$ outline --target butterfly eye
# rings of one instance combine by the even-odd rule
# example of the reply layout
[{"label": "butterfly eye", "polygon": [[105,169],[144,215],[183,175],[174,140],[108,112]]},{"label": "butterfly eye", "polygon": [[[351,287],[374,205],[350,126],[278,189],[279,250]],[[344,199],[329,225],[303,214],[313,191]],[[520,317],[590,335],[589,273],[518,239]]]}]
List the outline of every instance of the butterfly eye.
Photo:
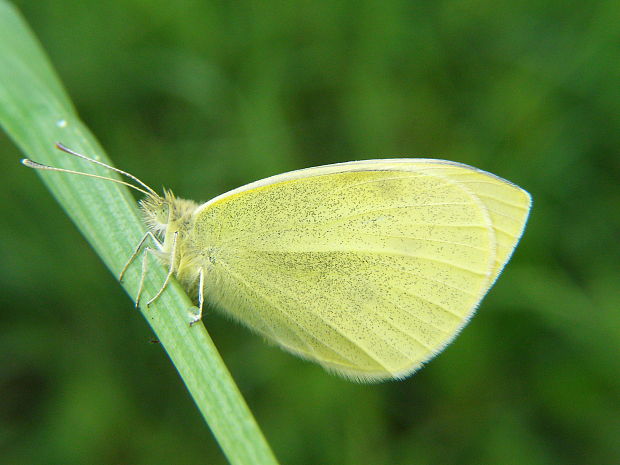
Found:
[{"label": "butterfly eye", "polygon": [[166,224],[169,222],[169,218],[170,208],[168,204],[164,204],[160,210],[157,218],[158,222],[162,224]]}]

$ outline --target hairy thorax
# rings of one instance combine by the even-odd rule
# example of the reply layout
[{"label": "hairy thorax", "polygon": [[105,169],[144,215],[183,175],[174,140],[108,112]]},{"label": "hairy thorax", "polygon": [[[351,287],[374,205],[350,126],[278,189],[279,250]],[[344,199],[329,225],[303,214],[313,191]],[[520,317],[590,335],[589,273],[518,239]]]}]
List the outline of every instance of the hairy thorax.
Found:
[{"label": "hairy thorax", "polygon": [[196,244],[192,232],[194,228],[195,216],[194,214],[199,205],[195,202],[178,198],[170,191],[166,191],[163,198],[147,198],[141,202],[141,206],[144,219],[150,230],[161,242],[162,246],[160,250],[155,252],[159,259],[166,265],[173,264],[173,272],[180,283],[191,295],[195,296],[197,288],[199,273],[205,259],[204,252],[200,250],[200,245]]}]

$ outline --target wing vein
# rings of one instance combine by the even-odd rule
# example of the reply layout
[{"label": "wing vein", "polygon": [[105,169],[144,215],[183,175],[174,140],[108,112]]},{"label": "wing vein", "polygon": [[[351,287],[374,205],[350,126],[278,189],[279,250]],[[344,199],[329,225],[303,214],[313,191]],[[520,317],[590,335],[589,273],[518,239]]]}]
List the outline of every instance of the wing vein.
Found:
[{"label": "wing vein", "polygon": [[[374,294],[380,298],[388,302],[395,307],[399,308],[411,317],[424,324],[429,326],[434,329],[445,334],[450,334],[450,332],[436,326],[432,323],[424,320],[412,313],[405,307],[403,307],[390,298],[386,296],[382,295],[382,293],[372,291]],[[396,328],[410,337],[422,346],[428,350],[432,351],[432,349],[414,336],[407,333],[399,328]],[[401,292],[404,290],[391,286],[392,289],[396,289]]]},{"label": "wing vein", "polygon": [[475,246],[454,241],[449,241],[436,239],[422,238],[411,236],[402,235],[376,234],[362,231],[360,232],[356,232],[356,234],[360,234],[368,236],[377,237],[387,238],[404,239],[411,239],[419,241],[431,242],[448,244],[457,245],[465,247],[486,252],[487,249],[480,247]]},{"label": "wing vein", "polygon": [[[218,263],[225,269],[228,274],[238,282],[242,284],[247,288],[252,290],[258,294],[266,303],[274,307],[287,318],[292,321],[293,325],[297,325],[303,333],[303,328],[300,328],[296,321],[290,318],[290,315],[278,306],[276,305],[268,298],[263,294],[257,291],[254,287],[250,285],[244,277],[234,272],[223,262]],[[271,326],[263,317],[260,310],[256,309],[256,313],[263,322],[270,333],[273,340],[277,342],[279,340],[275,335]],[[298,331],[294,329],[295,333],[309,351],[311,355],[314,355],[314,351],[308,343]]]},{"label": "wing vein", "polygon": [[[307,334],[320,344],[328,348],[332,351],[351,363],[352,368],[356,367],[355,362],[344,354],[338,349],[326,343],[304,330],[286,310],[281,306],[276,304],[262,294],[260,294],[263,299],[278,310],[286,318],[301,330],[303,334]],[[351,342],[354,342],[338,328],[333,326],[320,315],[315,312],[310,311],[309,314],[318,316],[321,321],[334,331],[338,333],[345,339]],[[306,345],[309,350],[309,355],[318,361],[320,361],[315,352],[298,331],[294,331],[297,335]],[[378,365],[387,370],[383,364],[372,355],[360,347],[360,348],[371,360],[375,361]],[[239,280],[240,276],[222,263],[220,262],[227,270],[229,274]],[[295,295],[289,294],[300,303],[302,308],[305,307],[304,302]],[[334,363],[344,365],[342,362],[332,361]],[[276,337],[272,335],[275,342],[279,341]],[[281,288],[279,288],[281,292],[285,291]],[[250,286],[243,280],[245,285]],[[299,349],[292,348],[294,351]],[[270,284],[274,287],[273,283]]]},{"label": "wing vein", "polygon": [[477,271],[448,261],[435,258],[411,254],[393,250],[383,250],[377,249],[373,250],[365,249],[346,249],[328,248],[323,250],[319,249],[297,249],[289,251],[275,250],[264,248],[254,248],[240,247],[238,248],[252,252],[260,252],[276,254],[289,253],[287,254],[305,253],[310,254],[315,253],[319,254],[342,253],[351,253],[363,255],[377,255],[400,256],[409,258],[434,262],[449,266],[479,276],[486,276],[490,273]]}]

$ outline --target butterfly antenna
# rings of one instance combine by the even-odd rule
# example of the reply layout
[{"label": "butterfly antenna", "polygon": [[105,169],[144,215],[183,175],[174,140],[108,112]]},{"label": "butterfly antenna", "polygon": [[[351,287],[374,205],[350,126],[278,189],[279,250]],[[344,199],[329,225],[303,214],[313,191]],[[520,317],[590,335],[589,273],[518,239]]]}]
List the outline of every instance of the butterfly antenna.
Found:
[{"label": "butterfly antenna", "polygon": [[157,194],[147,191],[127,182],[103,176],[71,170],[60,168],[48,166],[32,160],[25,158],[21,160],[22,164],[30,168],[41,170],[60,172],[85,176],[100,179],[111,181],[115,183],[122,184],[134,189],[150,197]]},{"label": "butterfly antenna", "polygon": [[87,161],[101,166],[111,170],[129,178],[133,180],[146,189],[152,195],[156,197],[160,197],[159,196],[156,191],[155,191],[135,176],[129,173],[92,158],[86,156],[70,149],[58,141],[55,145],[55,147],[64,152],[70,154]]}]

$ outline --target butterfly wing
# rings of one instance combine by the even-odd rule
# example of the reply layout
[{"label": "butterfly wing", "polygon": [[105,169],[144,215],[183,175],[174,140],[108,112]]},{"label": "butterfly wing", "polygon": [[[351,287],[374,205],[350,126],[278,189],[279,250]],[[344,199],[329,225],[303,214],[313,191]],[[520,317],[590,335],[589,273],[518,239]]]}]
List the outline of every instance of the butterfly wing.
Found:
[{"label": "butterfly wing", "polygon": [[357,162],[320,167],[283,174],[231,191],[203,205],[196,213],[195,234],[207,256],[206,297],[248,327],[290,351],[339,374],[362,381],[407,377],[451,341],[467,321],[509,258],[523,230],[530,207],[529,194],[505,180],[464,165],[436,160],[401,159]]}]

